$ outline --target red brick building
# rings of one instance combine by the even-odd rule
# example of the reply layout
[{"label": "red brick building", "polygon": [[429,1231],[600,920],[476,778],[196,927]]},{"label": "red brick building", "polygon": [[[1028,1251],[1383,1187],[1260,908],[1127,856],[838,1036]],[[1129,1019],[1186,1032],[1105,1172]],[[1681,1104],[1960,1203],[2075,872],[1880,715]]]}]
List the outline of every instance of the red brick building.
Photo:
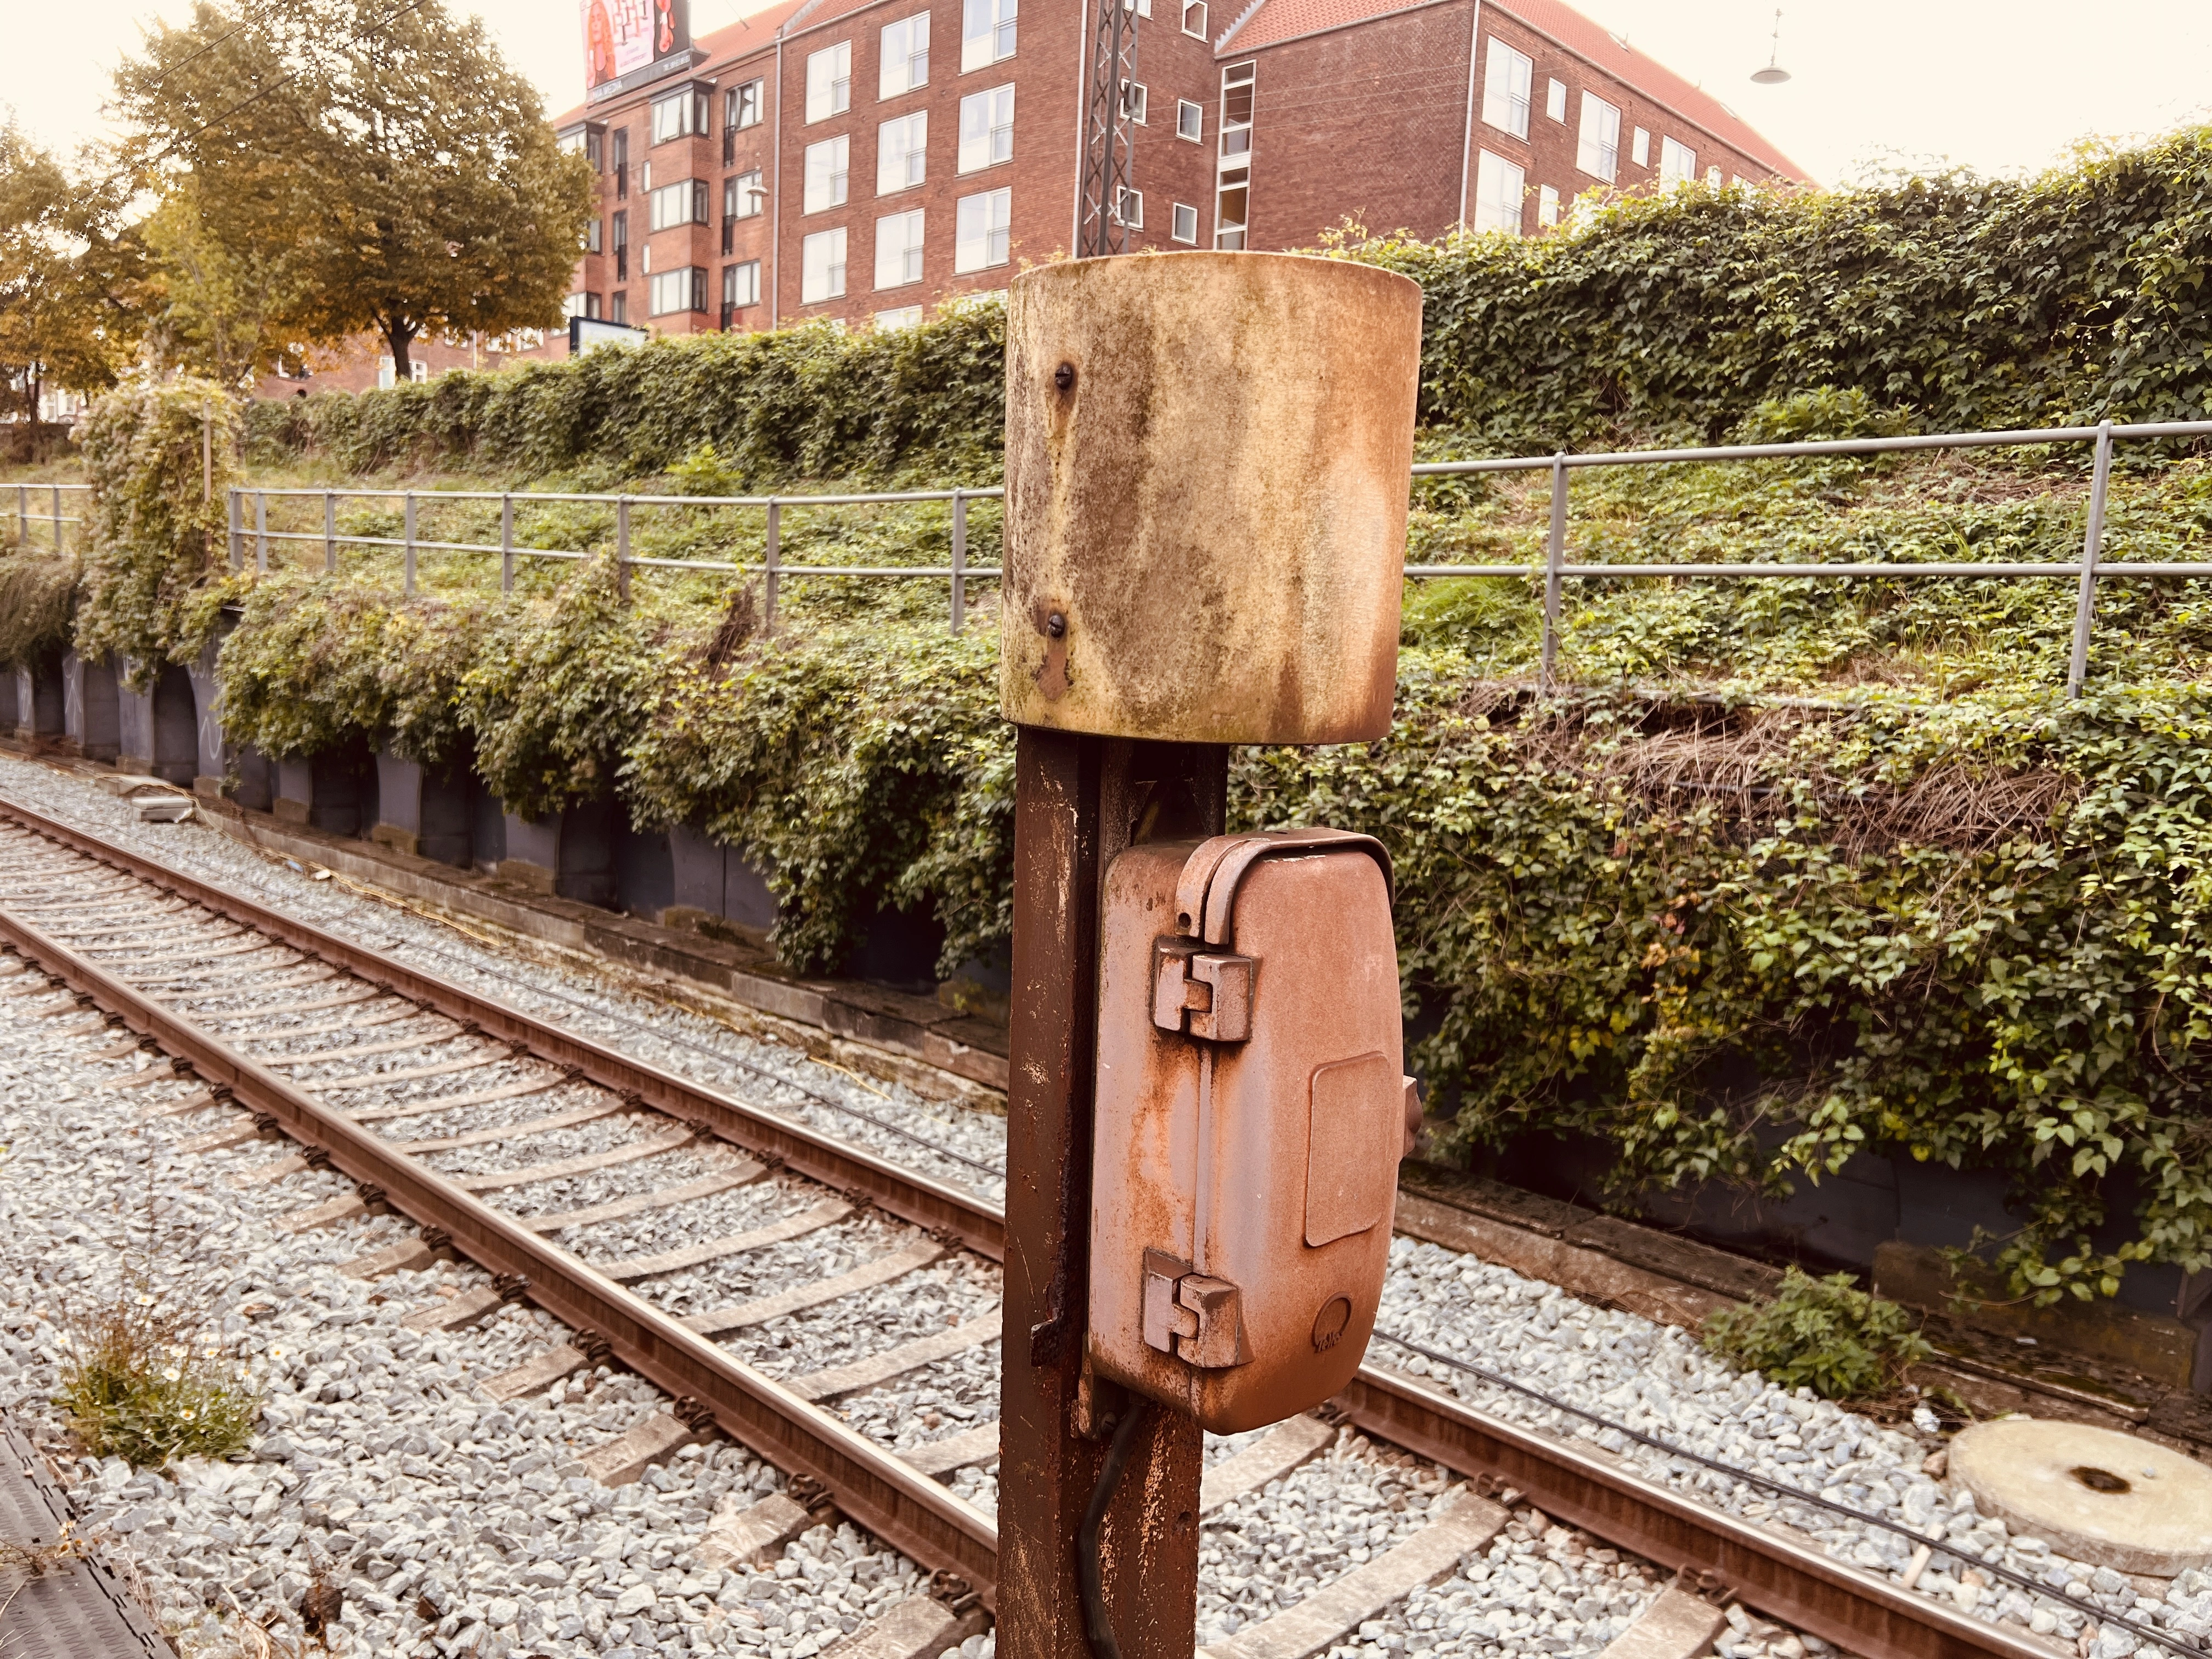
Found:
[{"label": "red brick building", "polygon": [[[568,303],[573,313],[672,333],[781,326],[823,316],[851,326],[902,325],[949,298],[1001,289],[1018,269],[1072,251],[1077,236],[1091,4],[1016,0],[781,0],[600,93],[556,122],[562,141],[593,159],[600,198]],[[1132,248],[1301,248],[1345,222],[1432,239],[1458,226],[1537,234],[1588,190],[1642,191],[1682,180],[1798,180],[1795,164],[1721,103],[1556,0],[1127,0],[1139,17],[1128,243]],[[528,340],[422,348],[429,374],[463,363],[565,353],[559,335],[534,349]],[[375,384],[378,349],[371,345],[307,386]],[[264,395],[288,395],[303,382],[270,381]]]}]

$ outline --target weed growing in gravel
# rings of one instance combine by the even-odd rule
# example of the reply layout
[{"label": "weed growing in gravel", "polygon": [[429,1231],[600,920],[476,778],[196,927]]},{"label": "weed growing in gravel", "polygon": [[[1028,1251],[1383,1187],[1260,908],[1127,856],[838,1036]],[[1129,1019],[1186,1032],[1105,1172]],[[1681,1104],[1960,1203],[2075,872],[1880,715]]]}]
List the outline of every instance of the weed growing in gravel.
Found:
[{"label": "weed growing in gravel", "polygon": [[1744,1307],[1725,1310],[1706,1320],[1702,1338],[1708,1350],[1741,1369],[1756,1370],[1775,1384],[1789,1389],[1805,1385],[1830,1400],[1864,1399],[1887,1393],[1899,1383],[1906,1368],[1934,1353],[1905,1308],[1856,1289],[1856,1279],[1846,1273],[1816,1279],[1791,1267],[1771,1299]]},{"label": "weed growing in gravel", "polygon": [[67,1346],[56,1400],[80,1441],[92,1455],[118,1455],[135,1468],[160,1468],[181,1454],[222,1459],[247,1445],[262,1403],[250,1375],[206,1339],[196,1316],[157,1296],[143,1270],[126,1271],[112,1301],[66,1311],[62,1323]]}]

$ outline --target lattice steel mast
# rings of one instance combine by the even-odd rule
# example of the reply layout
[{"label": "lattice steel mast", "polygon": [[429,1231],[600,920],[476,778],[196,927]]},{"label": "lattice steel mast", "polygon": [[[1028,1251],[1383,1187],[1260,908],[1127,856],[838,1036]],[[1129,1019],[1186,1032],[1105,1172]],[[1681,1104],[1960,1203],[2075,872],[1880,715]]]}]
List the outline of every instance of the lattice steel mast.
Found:
[{"label": "lattice steel mast", "polygon": [[1090,0],[1094,9],[1092,51],[1090,62],[1078,258],[1095,257],[1127,252],[1129,233],[1121,211],[1125,193],[1131,188],[1133,140],[1128,88],[1135,83],[1138,59],[1136,0]]}]

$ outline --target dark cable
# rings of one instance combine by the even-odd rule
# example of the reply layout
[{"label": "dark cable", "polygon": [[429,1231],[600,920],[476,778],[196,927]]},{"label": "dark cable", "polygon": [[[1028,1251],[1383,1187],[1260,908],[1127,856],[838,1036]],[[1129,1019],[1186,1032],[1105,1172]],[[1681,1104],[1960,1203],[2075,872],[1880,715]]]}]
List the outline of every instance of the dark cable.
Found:
[{"label": "dark cable", "polygon": [[[1905,1525],[1851,1508],[1811,1492],[1772,1480],[1676,1446],[1494,1372],[1380,1329],[1375,1334],[1423,1358],[1613,1431],[1646,1447],[1686,1461],[1794,1502],[1801,1502],[1892,1533],[1931,1551],[1957,1559],[1967,1559],[1966,1553],[1946,1538],[1925,1535]],[[2194,1659],[2203,1650],[2192,1641],[2160,1632],[2094,1606],[1998,1564],[1974,1559],[1973,1566],[2027,1592],[2068,1605],[2101,1625],[2112,1624],[2150,1642]]]},{"label": "dark cable", "polygon": [[1115,1490],[1150,1412],[1150,1401],[1133,1399],[1116,1429],[1106,1459],[1076,1538],[1076,1565],[1088,1640],[1095,1659],[1121,1659],[1105,1602],[1099,1545],[1102,1525]]}]

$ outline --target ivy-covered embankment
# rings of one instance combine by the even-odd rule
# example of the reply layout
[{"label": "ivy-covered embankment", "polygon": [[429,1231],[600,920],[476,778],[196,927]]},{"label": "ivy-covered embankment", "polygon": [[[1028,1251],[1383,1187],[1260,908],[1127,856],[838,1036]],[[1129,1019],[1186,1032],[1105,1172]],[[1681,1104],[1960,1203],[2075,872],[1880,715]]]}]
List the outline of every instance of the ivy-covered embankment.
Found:
[{"label": "ivy-covered embankment", "polygon": [[[1470,1147],[1533,1129],[1595,1136],[1615,1147],[1620,1191],[1717,1176],[1766,1186],[1819,1177],[1865,1148],[2004,1172],[2020,1231],[1990,1246],[2022,1294],[2107,1293],[2131,1259],[2200,1265],[2212,1254],[2212,1125],[2204,1109],[2211,711],[2202,684],[2212,594],[2203,583],[2106,583],[2086,698],[2064,696],[2069,583],[1893,580],[1570,584],[1559,684],[1540,693],[1536,596],[1512,579],[1409,586],[1396,729],[1377,745],[1241,754],[1231,786],[1241,824],[1324,821],[1378,833],[1399,860],[1402,957],[1424,1071]],[[760,630],[757,592],[715,578],[639,570],[625,602],[608,564],[526,564],[514,595],[473,556],[425,556],[422,592],[403,600],[389,553],[351,549],[330,578],[316,546],[283,543],[267,578],[228,576],[198,519],[197,414],[188,491],[176,481],[187,387],[112,416],[172,434],[137,453],[87,444],[104,501],[192,498],[173,511],[106,509],[78,599],[74,637],[154,663],[196,652],[235,612],[220,659],[232,732],[271,755],[368,738],[434,764],[463,759],[518,811],[615,792],[639,825],[690,822],[775,872],[785,957],[806,968],[839,961],[867,905],[927,906],[945,926],[947,966],[1002,945],[1007,930],[1012,743],[996,714],[990,600],[964,635],[945,629],[941,582],[787,581],[775,633]],[[1946,179],[1798,199],[1700,190],[1606,210],[1565,236],[1339,248],[1410,270],[1429,292],[1425,453],[2200,415],[2212,370],[2202,276],[2212,252],[2212,137],[2200,131],[2015,185]],[[1000,316],[984,307],[896,336],[710,337],[512,373],[247,410],[245,453],[290,479],[391,477],[709,495],[824,481],[985,483],[996,469]],[[1640,470],[1576,477],[1577,560],[2065,560],[2081,544],[2087,479],[2075,450]],[[1542,476],[1423,483],[1408,550],[1420,560],[1534,558],[1549,506]],[[2106,557],[2208,556],[2212,468],[2172,450],[2126,453],[2115,478]],[[787,514],[787,562],[942,563],[950,515],[922,505]],[[696,507],[637,514],[636,552],[757,558],[763,529],[750,509]],[[609,549],[612,513],[575,503],[528,514],[525,544]],[[426,501],[426,539],[495,540],[496,504]],[[996,561],[996,512],[971,509],[971,556]],[[362,501],[341,527],[390,535],[394,514]]]}]

